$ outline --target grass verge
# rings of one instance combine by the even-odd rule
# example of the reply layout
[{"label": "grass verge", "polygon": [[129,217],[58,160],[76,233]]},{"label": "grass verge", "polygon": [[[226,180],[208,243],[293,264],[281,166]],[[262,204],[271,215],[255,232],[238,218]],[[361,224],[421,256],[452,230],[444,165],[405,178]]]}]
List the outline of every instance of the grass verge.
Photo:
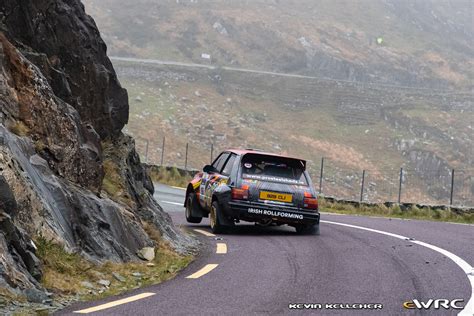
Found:
[{"label": "grass verge", "polygon": [[[77,296],[81,300],[87,300],[98,299],[121,293],[148,285],[160,283],[172,278],[193,260],[193,256],[189,255],[185,256],[180,255],[173,251],[165,242],[157,240],[155,250],[155,258],[152,262],[138,261],[123,263],[107,262],[100,264],[92,263],[78,254],[65,252],[64,247],[40,237],[35,239],[38,249],[37,254],[43,264],[43,272],[42,285],[57,296]],[[146,225],[146,230],[151,232],[149,237],[159,237],[159,233],[150,225]],[[110,285],[106,286],[99,284],[100,279],[110,281]]]},{"label": "grass verge", "polygon": [[181,187],[186,187],[191,179],[193,178],[193,174],[187,171],[181,170],[175,167],[166,167],[150,166],[148,170],[151,178],[153,182],[161,183],[172,186]]},{"label": "grass verge", "polygon": [[420,207],[413,205],[406,207],[402,205],[394,204],[389,207],[383,204],[369,205],[359,204],[361,205],[353,205],[349,203],[333,202],[319,197],[319,202],[320,210],[325,212],[341,214],[357,215],[376,216],[396,218],[425,220],[461,223],[474,224],[474,212],[456,212],[448,208],[444,209],[428,207]]}]

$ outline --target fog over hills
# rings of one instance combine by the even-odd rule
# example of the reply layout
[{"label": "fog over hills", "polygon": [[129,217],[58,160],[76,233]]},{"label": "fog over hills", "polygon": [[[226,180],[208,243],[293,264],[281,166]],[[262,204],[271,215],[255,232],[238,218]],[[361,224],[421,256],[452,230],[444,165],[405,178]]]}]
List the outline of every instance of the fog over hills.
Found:
[{"label": "fog over hills", "polygon": [[[404,85],[443,88],[457,87],[465,89],[472,86],[473,70],[473,1],[310,1],[306,0],[262,1],[164,1],[142,0],[135,1],[107,0],[85,0],[86,8],[96,19],[109,46],[111,55],[139,57],[185,61],[202,62],[201,53],[211,54],[212,63],[275,71],[298,73],[338,79],[390,83]],[[382,43],[377,43],[377,38],[382,38]]]},{"label": "fog over hills", "polygon": [[[325,193],[357,199],[362,169],[368,170],[370,185],[367,189],[366,199],[376,201],[396,199],[400,166],[406,170],[405,199],[445,204],[449,197],[451,168],[457,170],[455,199],[460,204],[471,204],[474,191],[473,149],[474,115],[473,80],[474,76],[473,1],[222,1],[85,0],[86,11],[94,17],[108,46],[109,55],[205,65],[209,68],[183,66],[150,61],[146,63],[113,60],[122,84],[128,89],[131,100],[130,120],[126,130],[137,138],[140,151],[145,155],[145,141],[149,142],[149,161],[160,163],[162,137],[167,135],[167,150],[164,155],[165,164],[184,165],[185,144],[190,143],[190,166],[198,169],[209,160],[209,149],[212,143],[218,149],[249,146],[307,157],[314,179],[318,177],[321,157],[326,157]],[[265,72],[300,75],[290,77]],[[247,73],[239,69],[256,70]]]}]

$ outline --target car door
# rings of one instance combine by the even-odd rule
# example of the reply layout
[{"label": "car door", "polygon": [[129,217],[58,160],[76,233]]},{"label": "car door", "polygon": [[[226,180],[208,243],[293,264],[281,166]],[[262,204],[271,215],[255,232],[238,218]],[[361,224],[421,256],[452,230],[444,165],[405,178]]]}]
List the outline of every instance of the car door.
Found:
[{"label": "car door", "polygon": [[230,190],[230,186],[232,186],[235,179],[236,170],[235,170],[235,163],[237,158],[237,154],[231,153],[228,158],[218,178],[214,182],[213,188],[211,194],[211,199],[213,195],[217,197],[221,201],[223,195],[229,194]]},{"label": "car door", "polygon": [[200,203],[202,207],[208,210],[210,209],[212,201],[212,194],[213,190],[221,177],[221,172],[228,158],[230,153],[226,152],[222,152],[219,156],[212,164],[216,171],[211,173],[204,172],[202,178],[200,189]]}]

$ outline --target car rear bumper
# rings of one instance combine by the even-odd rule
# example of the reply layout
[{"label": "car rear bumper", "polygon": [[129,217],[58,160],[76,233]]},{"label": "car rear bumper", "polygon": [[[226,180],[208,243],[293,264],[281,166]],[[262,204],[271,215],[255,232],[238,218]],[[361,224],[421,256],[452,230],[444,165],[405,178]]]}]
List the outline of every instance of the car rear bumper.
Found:
[{"label": "car rear bumper", "polygon": [[318,224],[320,219],[320,214],[316,211],[307,211],[292,207],[284,207],[259,203],[241,201],[237,202],[231,200],[228,204],[227,215],[231,216],[232,218],[247,221],[257,221],[270,218],[276,222],[290,224]]}]

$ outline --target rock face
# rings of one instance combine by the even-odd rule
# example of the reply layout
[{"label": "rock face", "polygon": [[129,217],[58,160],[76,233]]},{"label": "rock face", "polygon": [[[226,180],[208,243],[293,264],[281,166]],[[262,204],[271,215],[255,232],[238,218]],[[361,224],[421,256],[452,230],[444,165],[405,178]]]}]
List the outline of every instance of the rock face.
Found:
[{"label": "rock face", "polygon": [[75,251],[94,261],[108,260],[117,261],[138,260],[137,252],[144,247],[153,247],[154,243],[144,230],[144,223],[158,230],[163,238],[179,252],[187,252],[195,242],[179,232],[153,198],[153,185],[141,164],[132,138],[122,134],[121,130],[128,119],[128,94],[120,85],[106,53],[106,48],[92,19],[85,14],[82,4],[77,0],[48,1],[44,0],[5,0],[0,3],[0,252],[0,287],[17,294],[33,289],[41,290],[41,264],[35,254],[34,238],[40,236],[61,244],[69,251]]},{"label": "rock face", "polygon": [[19,42],[29,47],[23,50],[26,57],[37,65],[48,80],[55,94],[76,109],[80,115],[83,122],[90,122],[102,138],[109,136],[117,136],[128,119],[128,96],[126,90],[121,88],[111,63],[106,54],[106,47],[92,18],[85,13],[83,5],[80,1],[55,1],[49,0],[27,1],[13,1],[7,0],[2,2],[3,23],[7,26],[9,36]]}]

